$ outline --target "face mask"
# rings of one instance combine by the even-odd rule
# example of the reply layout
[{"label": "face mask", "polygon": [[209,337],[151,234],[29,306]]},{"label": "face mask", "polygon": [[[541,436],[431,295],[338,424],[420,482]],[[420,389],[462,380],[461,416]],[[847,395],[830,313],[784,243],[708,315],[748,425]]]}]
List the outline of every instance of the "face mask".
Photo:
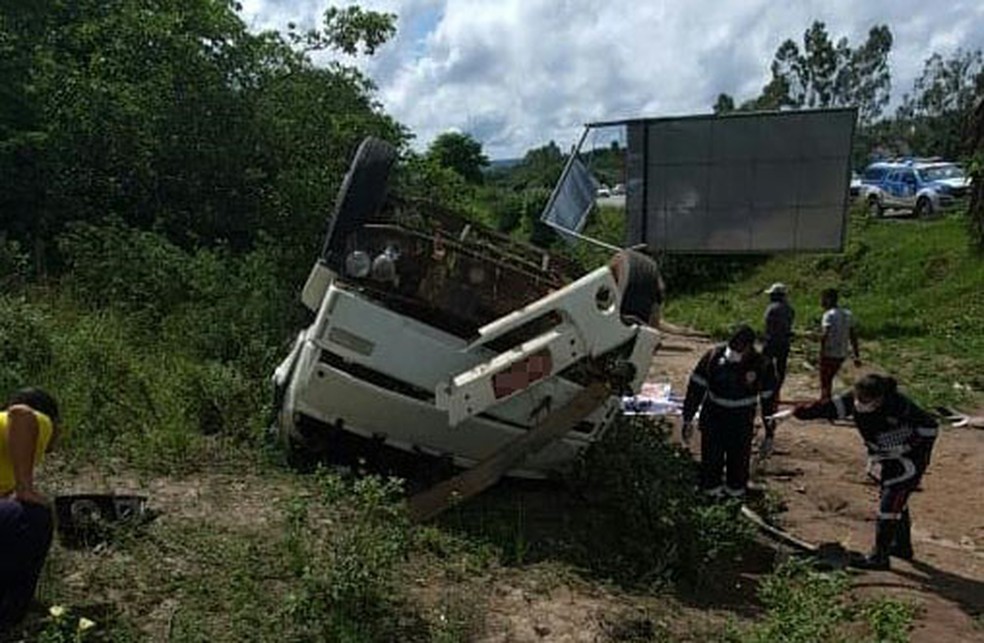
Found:
[{"label": "face mask", "polygon": [[734,350],[728,345],[725,350],[724,355],[725,360],[732,363],[736,363],[741,361],[742,357],[742,353]]},{"label": "face mask", "polygon": [[863,402],[856,400],[854,405],[856,413],[870,413],[876,411],[880,405],[880,400],[875,399],[867,402]]}]

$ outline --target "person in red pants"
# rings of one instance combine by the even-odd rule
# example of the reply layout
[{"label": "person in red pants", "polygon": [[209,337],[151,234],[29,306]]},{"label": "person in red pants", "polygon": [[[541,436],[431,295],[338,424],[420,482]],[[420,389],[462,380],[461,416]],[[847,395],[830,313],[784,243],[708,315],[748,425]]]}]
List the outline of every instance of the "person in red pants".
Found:
[{"label": "person in red pants", "polygon": [[22,620],[34,595],[37,583],[52,540],[53,519],[49,500],[36,489],[34,482],[34,469],[57,438],[59,418],[58,406],[54,398],[41,389],[27,388],[19,391],[11,397],[0,416],[0,633]]},{"label": "person in red pants", "polygon": [[821,323],[822,329],[819,369],[820,381],[820,400],[827,400],[831,399],[833,380],[849,353],[849,348],[853,353],[854,365],[861,366],[858,339],[854,319],[850,311],[838,305],[838,291],[834,289],[825,289],[821,295],[821,304],[824,310]]},{"label": "person in red pants", "polygon": [[907,501],[919,483],[928,466],[938,430],[938,422],[898,390],[894,378],[870,373],[857,381],[850,392],[794,409],[794,416],[799,419],[840,419],[852,417],[872,459],[881,463],[880,496],[874,547],[867,557],[855,563],[857,567],[872,569],[889,569],[890,555],[909,560],[914,556],[911,541],[911,522]]}]

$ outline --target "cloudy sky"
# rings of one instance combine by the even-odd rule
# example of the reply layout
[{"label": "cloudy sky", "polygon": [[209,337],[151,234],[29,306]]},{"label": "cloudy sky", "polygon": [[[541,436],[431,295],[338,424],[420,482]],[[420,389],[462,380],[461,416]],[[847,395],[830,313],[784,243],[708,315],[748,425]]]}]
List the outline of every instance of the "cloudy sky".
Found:
[{"label": "cloudy sky", "polygon": [[[415,146],[422,149],[441,131],[466,131],[481,142],[491,158],[511,158],[553,139],[565,149],[575,141],[584,122],[629,117],[707,113],[720,92],[730,93],[739,101],[755,96],[768,79],[768,66],[778,45],[789,36],[801,42],[802,33],[815,18],[825,22],[833,39],[847,37],[852,46],[862,43],[873,24],[888,24],[895,39],[890,59],[894,102],[909,89],[932,51],[947,55],[959,48],[984,48],[984,1],[973,0],[649,0],[363,0],[359,6],[398,14],[397,35],[371,58],[352,60],[374,80],[384,109],[416,134]],[[329,0],[242,0],[244,20],[254,29],[283,29],[290,20],[307,27],[318,24]]]}]

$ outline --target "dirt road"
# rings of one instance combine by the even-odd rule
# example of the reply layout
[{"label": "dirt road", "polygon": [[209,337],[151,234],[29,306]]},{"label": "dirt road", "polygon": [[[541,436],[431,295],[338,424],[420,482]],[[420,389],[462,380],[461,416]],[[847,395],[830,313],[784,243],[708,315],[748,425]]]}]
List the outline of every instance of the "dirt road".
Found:
[{"label": "dirt road", "polygon": [[[916,560],[910,563],[893,559],[892,571],[857,573],[855,583],[861,594],[886,593],[918,603],[923,608],[911,637],[913,641],[984,641],[984,443],[984,430],[952,429],[944,425],[921,489],[910,502]],[[757,481],[779,492],[789,509],[781,517],[783,525],[798,536],[816,542],[837,540],[854,550],[867,551],[873,538],[877,488],[866,478],[864,448],[853,425],[790,421],[778,427],[775,455],[758,468]],[[674,392],[683,392],[691,368],[711,343],[690,337],[667,336],[666,343],[673,349],[659,353],[649,379],[672,382]],[[819,390],[815,375],[792,359],[791,372],[783,392],[783,399],[812,399]],[[837,382],[844,388],[858,372],[849,368]]]}]

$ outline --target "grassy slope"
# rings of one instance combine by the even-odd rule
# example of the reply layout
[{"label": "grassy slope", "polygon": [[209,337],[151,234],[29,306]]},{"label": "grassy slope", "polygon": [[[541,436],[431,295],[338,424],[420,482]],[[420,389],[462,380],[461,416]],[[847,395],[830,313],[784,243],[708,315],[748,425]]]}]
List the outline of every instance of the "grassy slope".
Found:
[{"label": "grassy slope", "polygon": [[791,301],[797,311],[796,330],[800,336],[797,342],[807,355],[815,355],[815,343],[806,333],[819,329],[819,296],[822,288],[839,287],[843,304],[853,311],[860,325],[863,359],[897,376],[913,394],[927,404],[959,404],[976,407],[984,400],[984,260],[970,253],[963,219],[952,217],[931,221],[868,221],[855,216],[849,231],[848,247],[842,255],[792,255],[775,257],[736,276],[731,282],[694,294],[671,299],[665,313],[670,320],[724,335],[731,324],[744,320],[761,329],[766,297],[760,292],[775,280],[785,282],[791,289]]}]

